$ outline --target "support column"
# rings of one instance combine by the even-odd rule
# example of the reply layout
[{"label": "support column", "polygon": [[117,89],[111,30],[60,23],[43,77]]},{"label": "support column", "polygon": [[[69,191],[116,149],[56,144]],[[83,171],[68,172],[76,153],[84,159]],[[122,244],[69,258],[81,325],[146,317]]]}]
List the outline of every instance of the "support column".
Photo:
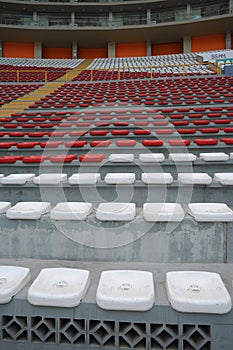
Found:
[{"label": "support column", "polygon": [[189,2],[187,5],[187,19],[191,19],[191,5]]},{"label": "support column", "polygon": [[33,11],[33,25],[37,25],[38,23],[38,18],[37,11]]},{"label": "support column", "polygon": [[77,59],[78,57],[78,49],[77,42],[72,42],[72,57],[73,59]]},{"label": "support column", "polygon": [[2,44],[2,40],[0,40],[0,57],[3,57],[3,53]]},{"label": "support column", "polygon": [[116,56],[116,47],[115,42],[108,42],[108,58],[115,58]]},{"label": "support column", "polygon": [[109,11],[109,14],[108,25],[111,27],[113,23],[113,15],[112,11]]},{"label": "support column", "polygon": [[42,42],[34,42],[34,58],[42,58]]},{"label": "support column", "polygon": [[73,10],[71,13],[71,26],[74,26],[75,24],[75,13]]},{"label": "support column", "polygon": [[149,9],[151,8],[147,9],[147,24],[151,24],[151,9]]},{"label": "support column", "polygon": [[231,31],[227,31],[225,35],[225,42],[226,40],[225,47],[227,49],[231,49]]},{"label": "support column", "polygon": [[146,50],[147,56],[151,56],[152,52],[151,45],[151,41],[149,40],[147,40],[146,45]]},{"label": "support column", "polygon": [[191,51],[191,36],[184,36],[183,39],[183,53],[190,53]]},{"label": "support column", "polygon": [[229,13],[232,13],[233,11],[233,0],[229,0]]}]

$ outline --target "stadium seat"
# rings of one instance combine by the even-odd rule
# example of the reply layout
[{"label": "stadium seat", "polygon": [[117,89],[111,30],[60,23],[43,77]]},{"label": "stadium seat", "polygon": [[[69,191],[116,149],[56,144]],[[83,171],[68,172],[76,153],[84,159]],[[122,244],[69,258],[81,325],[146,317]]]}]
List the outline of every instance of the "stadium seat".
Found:
[{"label": "stadium seat", "polygon": [[33,220],[40,219],[42,215],[47,213],[49,212],[51,208],[50,203],[46,202],[20,202],[9,208],[6,212],[6,217],[9,219],[24,219],[29,220],[27,219]]},{"label": "stadium seat", "polygon": [[74,307],[78,306],[85,295],[89,286],[90,280],[90,273],[86,270],[66,268],[46,268],[41,270],[39,274],[34,281],[30,287],[27,294],[27,298],[29,302],[33,305],[41,306],[64,307]]},{"label": "stadium seat", "polygon": [[111,270],[107,271],[103,271],[101,274],[96,294],[96,301],[98,306],[103,309],[107,310],[140,311],[146,311],[151,309],[155,301],[155,297],[153,275],[151,272],[134,270]]},{"label": "stadium seat", "polygon": [[141,178],[142,182],[146,184],[152,184],[157,185],[166,184],[170,184],[173,182],[173,178],[171,174],[170,173],[166,173],[160,172],[162,173],[142,173]]},{"label": "stadium seat", "polygon": [[179,183],[186,185],[208,185],[212,183],[212,178],[206,173],[179,173],[178,175],[178,179]]},{"label": "stadium seat", "polygon": [[135,182],[136,176],[135,178],[135,173],[107,173],[104,179],[105,183],[108,184],[122,184],[120,185],[127,184],[132,184]]},{"label": "stadium seat", "polygon": [[92,205],[91,203],[79,202],[65,202],[63,203],[58,203],[50,212],[50,217],[54,220],[85,220],[87,217],[92,211]]},{"label": "stadium seat", "polygon": [[176,203],[144,203],[143,206],[143,216],[147,222],[179,222],[183,220],[185,214],[180,204]]},{"label": "stadium seat", "polygon": [[199,271],[171,271],[166,273],[166,285],[167,295],[173,309],[179,312],[193,313],[222,314],[228,313],[231,309],[232,305],[230,296],[219,274],[211,272]]},{"label": "stadium seat", "polygon": [[188,204],[188,213],[195,218],[196,221],[201,222],[219,222],[217,221],[224,222],[232,222],[233,220],[233,212],[226,204],[222,203],[190,203],[192,204]]},{"label": "stadium seat", "polygon": [[110,202],[109,203],[105,202],[107,203],[100,203],[97,208],[96,213],[96,218],[101,221],[129,221],[133,220],[136,214],[136,205],[133,203]]},{"label": "stadium seat", "polygon": [[100,174],[98,173],[76,173],[78,174],[73,174],[68,180],[69,184],[74,185],[92,185],[97,183],[101,178]]}]

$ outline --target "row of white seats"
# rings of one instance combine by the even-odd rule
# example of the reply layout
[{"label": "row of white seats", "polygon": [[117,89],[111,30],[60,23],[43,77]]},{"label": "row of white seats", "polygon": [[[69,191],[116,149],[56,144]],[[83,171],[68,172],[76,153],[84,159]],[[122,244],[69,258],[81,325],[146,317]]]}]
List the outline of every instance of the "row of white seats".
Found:
[{"label": "row of white seats", "polygon": [[[117,202],[107,202],[98,204],[97,208],[94,207],[92,203],[84,202],[65,202],[57,203],[53,209],[50,202],[19,202],[11,207],[11,202],[0,202],[0,214],[6,213],[6,217],[9,219],[16,219],[33,220],[40,219],[42,215],[49,214],[49,217],[54,220],[85,220],[91,214],[95,213],[96,218],[101,221],[132,221],[137,215],[135,203]],[[179,203],[159,203],[143,203],[142,215],[146,222],[179,222],[183,220],[186,212],[194,218],[198,222],[233,222],[233,211],[224,203],[191,203],[187,205],[187,209],[182,207]]]},{"label": "row of white seats", "polygon": [[[101,173],[75,173],[68,178],[66,173],[46,173],[36,176],[32,173],[26,173],[20,174],[12,174],[5,176],[0,173],[0,184],[5,185],[24,185],[31,182],[37,185],[60,185],[68,182],[71,185],[96,185],[101,179]],[[215,173],[213,178],[206,173],[193,173],[178,173],[177,180],[178,184],[187,185],[210,185],[213,181],[221,184],[222,185],[233,185],[233,172]],[[150,185],[157,185],[172,184],[174,180],[171,173],[159,172],[151,172],[145,173],[145,172],[141,174],[141,181],[145,184]],[[107,173],[104,178],[104,183],[111,185],[125,185],[134,184],[136,180],[136,176],[134,172],[130,172],[126,173]]]},{"label": "row of white seats", "polygon": [[16,66],[29,67],[34,66],[40,68],[38,67],[44,68],[42,67],[63,68],[73,68],[81,64],[84,60],[82,59],[50,59],[30,58],[0,58],[0,65],[11,65]]},{"label": "row of white seats", "polygon": [[[166,273],[166,290],[168,299],[172,307],[179,312],[222,314],[228,313],[232,307],[231,298],[219,274],[218,273],[202,271],[171,271]],[[99,307],[106,310],[143,311],[150,310],[155,304],[155,291],[156,285],[152,272],[139,270],[108,270],[102,272],[98,284],[96,294],[96,302]],[[90,272],[87,270],[71,268],[44,268],[40,272],[27,291],[27,299],[32,305],[54,307],[77,307],[85,296],[88,290],[90,283]],[[31,282],[31,276],[30,269],[24,267],[4,266],[0,266],[0,304],[8,303],[16,294]]]}]

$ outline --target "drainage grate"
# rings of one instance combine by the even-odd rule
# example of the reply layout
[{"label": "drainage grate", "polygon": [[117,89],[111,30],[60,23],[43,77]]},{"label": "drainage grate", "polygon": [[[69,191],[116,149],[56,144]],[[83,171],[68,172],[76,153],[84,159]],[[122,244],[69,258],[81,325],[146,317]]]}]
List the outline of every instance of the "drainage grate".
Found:
[{"label": "drainage grate", "polygon": [[146,350],[211,350],[211,326],[200,324],[174,324],[129,322],[125,322],[110,320],[92,320],[65,318],[59,318],[36,316],[32,317],[26,316],[19,316],[3,315],[1,319],[1,340],[9,342],[24,342],[24,348],[27,350],[26,341],[28,344],[28,349],[32,349],[34,343],[65,345],[67,349],[74,346],[81,349],[88,349],[125,350],[129,349]]}]

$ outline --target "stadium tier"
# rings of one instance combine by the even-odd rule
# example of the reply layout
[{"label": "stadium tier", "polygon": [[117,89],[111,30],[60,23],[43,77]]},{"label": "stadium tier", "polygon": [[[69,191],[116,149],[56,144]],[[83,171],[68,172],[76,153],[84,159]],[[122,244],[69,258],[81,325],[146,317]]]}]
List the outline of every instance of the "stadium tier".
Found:
[{"label": "stadium tier", "polygon": [[189,54],[120,58],[57,60],[0,58],[0,99],[0,227],[0,349],[42,349],[171,350],[231,350],[232,342],[233,199],[232,195],[233,177],[233,77],[224,74],[217,75],[210,63],[199,63],[195,54]]}]

